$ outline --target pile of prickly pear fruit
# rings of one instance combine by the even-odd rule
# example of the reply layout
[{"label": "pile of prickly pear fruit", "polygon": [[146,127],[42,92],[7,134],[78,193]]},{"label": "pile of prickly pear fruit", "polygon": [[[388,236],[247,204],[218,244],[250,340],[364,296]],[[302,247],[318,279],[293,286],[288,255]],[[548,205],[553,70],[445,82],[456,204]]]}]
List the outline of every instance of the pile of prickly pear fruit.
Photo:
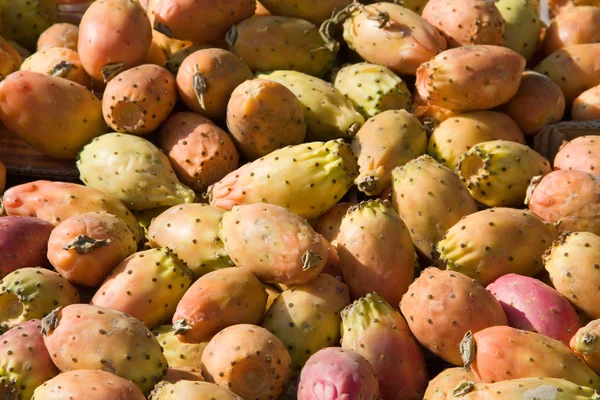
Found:
[{"label": "pile of prickly pear fruit", "polygon": [[[61,178],[31,162],[37,176],[9,160],[0,160],[0,400],[520,400],[600,400],[600,1],[594,0],[101,0],[0,0],[0,136],[16,138],[51,161],[72,167],[78,178]],[[10,154],[9,142],[0,139],[0,154]]]}]

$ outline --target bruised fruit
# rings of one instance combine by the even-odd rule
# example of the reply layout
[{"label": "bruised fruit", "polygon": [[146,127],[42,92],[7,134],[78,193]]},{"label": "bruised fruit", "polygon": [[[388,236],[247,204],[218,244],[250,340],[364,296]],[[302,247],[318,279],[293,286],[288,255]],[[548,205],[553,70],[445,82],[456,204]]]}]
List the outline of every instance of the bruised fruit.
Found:
[{"label": "bruised fruit", "polygon": [[600,154],[600,137],[592,135],[588,136],[583,136],[575,138],[562,146],[554,159],[554,168],[557,170],[570,170],[581,171],[596,175],[600,174],[600,160],[597,159]]},{"label": "bruised fruit", "polygon": [[77,51],[78,38],[79,34],[79,27],[76,25],[68,23],[56,23],[46,29],[39,37],[37,44],[37,51],[43,51],[53,47],[68,48],[72,50]]},{"label": "bruised fruit", "polygon": [[206,400],[211,400],[215,399],[222,400],[244,400],[225,388],[209,382],[193,382],[186,380],[178,380],[175,382],[162,382],[157,385],[151,394],[150,400],[174,400],[183,399]]}]

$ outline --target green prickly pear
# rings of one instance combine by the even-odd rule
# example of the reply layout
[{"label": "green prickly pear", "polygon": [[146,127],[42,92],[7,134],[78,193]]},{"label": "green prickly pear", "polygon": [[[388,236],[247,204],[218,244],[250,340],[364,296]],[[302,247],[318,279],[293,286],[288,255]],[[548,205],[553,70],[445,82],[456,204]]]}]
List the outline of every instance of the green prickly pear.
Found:
[{"label": "green prickly pear", "polygon": [[42,318],[49,314],[57,307],[78,303],[80,299],[79,293],[69,282],[66,278],[53,271],[41,268],[28,267],[19,269],[5,276],[0,282],[0,329],[7,330],[25,321]]},{"label": "green prickly pear", "polygon": [[365,121],[364,117],[357,111],[351,101],[347,99],[331,84],[318,78],[299,72],[291,70],[281,70],[268,73],[258,74],[257,77],[261,79],[272,80],[282,84],[292,91],[305,107],[305,116],[308,128],[307,135],[307,141],[325,141],[340,138],[346,138],[354,136],[360,127]]},{"label": "green prickly pear", "polygon": [[504,37],[503,46],[507,47],[521,54],[526,60],[530,60],[537,50],[542,24],[538,11],[533,1],[529,0],[496,0],[495,4],[504,20]]},{"label": "green prickly pear", "polygon": [[7,40],[13,40],[26,47],[31,49],[35,48],[38,37],[42,32],[58,20],[60,10],[55,1],[45,0],[2,0],[0,3],[0,16],[2,20],[0,24],[0,35]]},{"label": "green prickly pear", "polygon": [[169,367],[166,377],[175,373],[184,373],[188,374],[201,375],[201,358],[208,341],[200,343],[184,343],[179,340],[175,330],[172,325],[161,325],[152,330],[160,345]]},{"label": "green prickly pear", "polygon": [[357,160],[349,145],[338,139],[326,142],[312,142],[276,150],[262,158],[247,164],[232,172],[209,188],[210,205],[230,211],[235,205],[258,203],[267,203],[282,206],[304,218],[311,219],[323,214],[336,204],[349,190],[358,174]]},{"label": "green prickly pear", "polygon": [[150,328],[169,320],[174,313],[178,303],[192,283],[191,271],[185,266],[169,248],[145,250],[130,256],[117,265],[97,291],[89,304],[97,306],[106,307],[126,313],[138,319]]},{"label": "green prickly pear", "polygon": [[166,155],[150,141],[134,135],[115,133],[109,133],[95,139],[85,146],[79,155],[77,163],[81,179],[86,185],[115,196],[121,200],[133,210],[142,210],[152,208],[193,202],[195,198],[194,192],[178,180]]},{"label": "green prickly pear", "polygon": [[243,400],[243,399],[225,388],[209,382],[193,382],[185,380],[180,380],[176,382],[163,382],[159,383],[151,394],[149,400],[178,400],[183,399],[206,400]]},{"label": "green prickly pear", "polygon": [[292,360],[292,366],[295,373],[299,373],[310,356],[323,348],[336,345],[340,338],[340,326],[341,320],[340,313],[350,302],[348,287],[329,274],[321,274],[314,279],[303,285],[295,285],[282,292],[275,300],[265,316],[261,326],[267,329],[274,334],[286,345]]}]

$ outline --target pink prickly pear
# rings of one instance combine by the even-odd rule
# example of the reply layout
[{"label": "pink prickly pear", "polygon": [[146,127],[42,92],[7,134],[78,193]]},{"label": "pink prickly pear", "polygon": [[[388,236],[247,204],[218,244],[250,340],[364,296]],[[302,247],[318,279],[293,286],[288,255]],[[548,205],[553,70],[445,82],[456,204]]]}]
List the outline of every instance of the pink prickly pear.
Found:
[{"label": "pink prickly pear", "polygon": [[573,170],[586,172],[595,175],[600,175],[600,137],[591,135],[578,137],[564,144],[554,158],[554,168],[557,170]]}]

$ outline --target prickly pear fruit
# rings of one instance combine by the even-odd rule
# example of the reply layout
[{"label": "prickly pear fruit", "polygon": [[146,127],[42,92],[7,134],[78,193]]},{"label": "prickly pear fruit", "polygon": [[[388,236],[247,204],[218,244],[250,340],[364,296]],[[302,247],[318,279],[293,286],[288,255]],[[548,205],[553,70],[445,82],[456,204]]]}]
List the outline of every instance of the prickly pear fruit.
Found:
[{"label": "prickly pear fruit", "polygon": [[244,323],[249,324],[258,324],[265,311],[267,299],[267,294],[259,280],[248,270],[241,268],[227,268],[208,273],[195,282],[180,300],[172,319],[175,331],[180,341],[187,343],[200,343],[208,340],[225,328],[232,325]]},{"label": "prickly pear fruit", "polygon": [[[382,2],[369,5],[354,3],[342,11],[341,15],[347,14],[347,18],[344,22],[343,37],[349,47],[355,51],[367,62],[386,66],[396,73],[402,75],[414,75],[420,64],[427,61],[442,51],[446,49],[446,41],[436,28],[416,13],[397,4]],[[400,32],[402,26],[411,26],[409,31]]]},{"label": "prickly pear fruit", "polygon": [[526,60],[530,60],[534,55],[538,46],[542,24],[536,6],[532,0],[496,0],[495,5],[499,11],[504,21],[504,35],[502,45],[511,49],[522,55]]},{"label": "prickly pear fruit", "polygon": [[[515,121],[507,115],[499,112],[491,111],[476,111],[453,116],[442,122],[436,127],[429,139],[427,153],[454,171],[458,164],[458,160],[463,153],[479,143],[495,140],[506,140],[524,144],[525,140],[523,133]],[[460,131],[460,135],[455,134]]]},{"label": "prickly pear fruit", "polygon": [[163,206],[169,206],[185,203],[192,203],[195,199],[195,194],[191,189],[179,182],[167,157],[162,151],[151,142],[140,137],[127,134],[109,133],[96,138],[86,145],[80,153],[77,164],[81,179],[86,185],[115,196],[121,200],[133,210],[141,210]]},{"label": "prickly pear fruit", "polygon": [[291,360],[284,344],[274,335],[264,328],[249,324],[238,324],[224,329],[211,339],[202,356],[202,370],[206,380],[227,388],[231,391],[246,399],[253,398],[258,399],[279,398],[286,390],[292,375]]},{"label": "prickly pear fruit", "polygon": [[545,267],[556,290],[569,299],[569,301],[588,316],[595,319],[600,317],[600,311],[597,306],[600,297],[600,293],[597,289],[600,284],[600,237],[590,232],[574,232],[572,233],[564,233],[553,245],[544,256]]},{"label": "prickly pear fruit", "polygon": [[324,214],[320,216],[314,228],[316,232],[317,232],[324,236],[329,242],[333,242],[336,240],[342,220],[347,211],[355,203],[345,202],[339,202]]},{"label": "prickly pear fruit", "polygon": [[564,47],[580,44],[596,43],[600,41],[600,9],[596,6],[589,6],[584,5],[571,8],[553,18],[544,35],[544,53],[548,55]]},{"label": "prickly pear fruit", "polygon": [[174,400],[183,399],[206,400],[212,400],[216,399],[223,400],[243,400],[243,399],[225,388],[209,382],[193,382],[185,380],[180,380],[176,382],[162,382],[157,385],[151,395],[149,400]]},{"label": "prickly pear fruit", "polygon": [[119,73],[143,63],[150,49],[152,38],[152,27],[144,9],[134,0],[101,0],[93,2],[84,14],[79,26],[78,50],[82,64],[90,76],[95,80],[107,82]]},{"label": "prickly pear fruit", "polygon": [[44,317],[57,307],[78,303],[80,299],[78,291],[70,284],[68,280],[57,273],[49,270],[37,267],[27,267],[16,270],[4,277],[0,282],[0,329],[7,330],[25,321]]},{"label": "prickly pear fruit", "polygon": [[0,80],[4,79],[5,77],[14,72],[17,71],[22,63],[22,57],[14,47],[7,41],[4,38],[0,37]]},{"label": "prickly pear fruit", "polygon": [[326,241],[320,234],[316,233],[306,220],[284,208],[276,205],[260,203],[236,206],[231,211],[224,214],[221,223],[219,234],[224,243],[225,249],[235,264],[253,273],[263,282],[275,282],[287,285],[302,284],[314,279],[322,270],[328,257],[328,247]]},{"label": "prickly pear fruit", "polygon": [[200,43],[211,42],[223,38],[231,26],[251,17],[255,13],[256,0],[222,0],[218,1],[172,0],[150,0],[148,10],[150,19],[153,23],[154,29],[172,38]]},{"label": "prickly pear fruit", "polygon": [[302,370],[298,387],[298,400],[323,400],[331,398],[342,398],[350,400],[374,400],[378,398],[379,392],[379,384],[373,366],[361,355],[351,350],[334,347],[327,347],[312,355]]},{"label": "prickly pear fruit", "polygon": [[342,337],[341,344],[342,348],[352,350],[363,356],[374,367],[379,383],[380,397],[387,399],[402,399],[413,400],[422,399],[428,381],[425,360],[420,347],[413,337],[406,322],[400,313],[392,308],[383,298],[373,292],[351,304],[342,311]]},{"label": "prickly pear fruit", "polygon": [[63,372],[82,369],[107,371],[133,382],[145,393],[149,393],[167,369],[167,363],[157,339],[142,322],[124,313],[107,308],[82,304],[76,304],[62,308],[58,308],[42,320],[42,331],[46,345],[55,365]]},{"label": "prickly pear fruit", "polygon": [[260,325],[274,334],[286,345],[292,360],[292,367],[295,373],[299,373],[311,355],[326,347],[338,345],[340,336],[341,311],[350,304],[350,299],[348,287],[329,274],[321,274],[314,279],[302,285],[295,285],[284,291],[276,298]]},{"label": "prickly pear fruit", "polygon": [[137,243],[143,237],[143,233],[134,216],[120,200],[114,196],[86,186],[72,183],[40,180],[11,187],[4,193],[3,204],[8,215],[27,216],[33,216],[57,226],[61,222],[72,216],[95,211],[105,211],[115,215],[125,222],[134,233]]},{"label": "prickly pear fruit", "polygon": [[364,62],[347,66],[338,71],[335,77],[334,86],[346,97],[350,100],[358,111],[366,118],[370,118],[387,110],[398,110],[402,109],[407,110],[411,107],[412,100],[412,96],[403,80],[395,74],[387,67]]},{"label": "prickly pear fruit", "polygon": [[192,283],[191,271],[185,266],[169,248],[145,250],[130,256],[117,265],[97,291],[90,304],[97,306],[106,307],[126,313],[141,321],[150,328],[169,320],[175,312],[178,303]]},{"label": "prickly pear fruit", "polygon": [[477,205],[456,174],[428,155],[423,155],[392,171],[392,206],[406,225],[410,232],[413,244],[418,251],[430,261],[436,261],[435,247],[438,241],[442,239],[446,231],[459,221],[462,217],[477,212]]},{"label": "prickly pear fruit", "polygon": [[600,86],[596,86],[587,90],[578,96],[573,102],[571,113],[572,119],[576,121],[591,120],[595,120],[600,119]]},{"label": "prickly pear fruit", "polygon": [[424,396],[423,400],[452,400],[456,399],[455,394],[458,395],[463,387],[470,387],[475,384],[475,377],[472,371],[468,371],[464,368],[461,367],[447,368],[430,381]]},{"label": "prickly pear fruit", "polygon": [[63,373],[49,380],[36,389],[31,400],[57,400],[76,399],[101,400],[108,399],[131,400],[144,400],[145,396],[135,384],[130,381],[108,372],[96,370],[75,370]]},{"label": "prickly pear fruit", "polygon": [[12,74],[0,83],[0,119],[5,126],[33,147],[45,154],[56,158],[72,160],[89,140],[106,132],[107,128],[102,117],[101,101],[85,87],[62,78],[40,74],[30,71],[20,71]]},{"label": "prickly pear fruit", "polygon": [[77,52],[77,46],[79,33],[79,29],[78,25],[67,23],[55,23],[42,32],[37,41],[37,51],[43,51],[55,47],[68,48]]},{"label": "prickly pear fruit", "polygon": [[292,91],[304,106],[307,125],[307,139],[311,141],[323,141],[354,136],[360,127],[365,121],[364,117],[357,111],[351,101],[347,98],[331,84],[318,78],[292,70],[282,70],[257,75],[258,78],[275,81],[285,86]]},{"label": "prickly pear fruit", "polygon": [[600,177],[581,171],[560,170],[549,173],[541,179],[534,179],[528,190],[528,196],[526,201],[531,211],[545,220],[557,224],[559,232],[567,232],[586,231],[600,235],[600,224],[598,218],[600,211],[600,204],[597,200],[600,193]]},{"label": "prickly pear fruit", "polygon": [[579,385],[586,386],[596,389],[600,389],[600,377],[593,372],[568,346],[561,342],[538,333],[521,330],[506,326],[494,326],[475,333],[467,332],[460,347],[465,366],[472,370],[477,380],[490,383],[513,379],[536,377],[561,378]]},{"label": "prickly pear fruit", "polygon": [[463,400],[474,400],[529,399],[576,400],[593,400],[598,398],[599,392],[591,388],[575,384],[564,379],[541,377],[533,377],[529,378],[512,379],[491,384],[476,383],[473,385],[467,385],[459,391],[460,396],[456,398]]},{"label": "prickly pear fruit", "polygon": [[184,59],[177,73],[176,81],[179,94],[182,100],[189,109],[212,119],[224,119],[230,97],[235,88],[246,80],[253,79],[253,75],[247,64],[235,54],[225,50],[214,48],[197,50]]},{"label": "prickly pear fruit", "polygon": [[554,289],[537,279],[514,274],[509,274],[501,277],[486,287],[500,303],[508,319],[509,326],[519,329],[536,332],[560,341],[568,345],[571,338],[581,326],[579,316],[568,300]]},{"label": "prickly pear fruit", "polygon": [[28,48],[34,48],[39,35],[59,18],[59,10],[55,1],[36,0],[32,1],[28,0],[14,0],[0,2],[0,15],[2,20],[0,26],[0,35],[7,40],[13,40]]},{"label": "prickly pear fruit", "polygon": [[114,130],[119,132],[143,135],[153,132],[162,124],[172,111],[177,100],[177,91],[175,79],[171,73],[163,67],[156,65],[144,64],[125,71],[119,74],[107,84],[103,95],[102,106],[105,122]]},{"label": "prickly pear fruit", "polygon": [[377,199],[363,202],[350,208],[342,220],[337,238],[337,248],[344,281],[348,285],[352,299],[357,299],[371,292],[376,292],[391,304],[397,305],[413,280],[416,263],[416,254],[411,239],[409,230],[389,203]]},{"label": "prickly pear fruit", "polygon": [[161,346],[164,355],[167,361],[169,368],[167,372],[167,376],[176,373],[190,373],[201,376],[201,358],[208,341],[200,343],[184,343],[179,340],[175,330],[172,325],[164,325],[154,328],[152,331]]},{"label": "prickly pear fruit", "polygon": [[44,344],[41,332],[41,320],[33,319],[15,326],[0,337],[0,397],[4,399],[31,399],[35,388],[57,375],[59,371],[55,366]]},{"label": "prickly pear fruit", "polygon": [[516,122],[525,134],[530,135],[535,135],[540,129],[546,125],[558,122],[563,118],[565,110],[565,99],[561,89],[557,84],[545,75],[532,71],[525,71],[522,76],[520,85],[517,93],[503,108],[506,113]]},{"label": "prickly pear fruit", "polygon": [[[16,42],[14,41],[7,41],[7,42],[12,48],[20,57],[23,60],[29,57],[33,54],[33,52],[25,48]],[[9,50],[8,50],[11,54],[13,52]]]},{"label": "prickly pear fruit", "polygon": [[264,8],[274,15],[278,15],[290,17],[300,18],[311,22],[316,25],[320,25],[326,20],[331,17],[332,13],[338,12],[350,4],[353,0],[311,0],[307,1],[285,0],[265,0],[261,2]]},{"label": "prickly pear fruit", "polygon": [[319,32],[319,28],[307,20],[296,18],[280,16],[261,16],[247,19],[232,27],[226,37],[230,50],[241,58],[254,71],[293,70],[317,77],[321,77],[331,70],[336,59],[337,50],[328,47]]},{"label": "prickly pear fruit", "polygon": [[503,17],[494,2],[482,0],[429,0],[422,11],[422,17],[440,31],[447,41],[448,48],[479,44],[486,45],[503,45],[505,26]]},{"label": "prickly pear fruit", "polygon": [[263,79],[255,79],[244,82],[233,91],[227,107],[227,127],[233,138],[237,147],[247,159],[252,160],[265,156],[273,151],[289,145],[297,145],[303,143],[306,135],[307,126],[302,104],[290,90],[280,83]]},{"label": "prickly pear fruit", "polygon": [[38,266],[48,266],[48,260],[46,256],[48,245],[48,240],[55,225],[37,218],[26,216],[4,216],[0,218],[0,279],[12,272],[21,268],[29,267],[33,265]]},{"label": "prickly pear fruit", "polygon": [[580,328],[572,338],[570,344],[571,349],[584,359],[589,366],[597,373],[600,373],[600,350],[598,346],[600,335],[600,320],[597,319],[590,322],[584,327]]},{"label": "prickly pear fruit", "polygon": [[515,273],[532,277],[543,270],[542,256],[546,250],[558,236],[558,232],[555,226],[543,220],[528,210],[520,210],[508,208],[496,207],[471,214],[463,218],[447,231],[443,239],[437,243],[436,249],[448,269],[456,271],[478,280],[483,285],[487,285],[503,275],[510,273]]},{"label": "prickly pear fruit", "polygon": [[577,97],[585,91],[600,84],[600,68],[597,67],[597,62],[600,56],[600,43],[594,43],[592,44],[580,44],[564,47],[547,56],[542,62],[535,67],[535,71],[546,75],[550,78],[560,87],[564,94],[567,104],[571,103]]},{"label": "prickly pear fruit", "polygon": [[69,217],[53,230],[48,241],[48,258],[53,267],[63,276],[73,283],[94,287],[99,286],[116,265],[136,251],[137,245],[134,234],[124,221],[112,214],[105,212],[90,212]]},{"label": "prickly pear fruit", "polygon": [[239,167],[239,155],[235,145],[230,135],[208,119],[200,115],[189,112],[178,112],[171,115],[161,127],[159,131],[159,146],[167,155],[178,178],[186,185],[198,193],[204,193],[208,187]]},{"label": "prickly pear fruit", "polygon": [[31,71],[47,75],[63,78],[77,83],[85,87],[89,86],[91,82],[90,77],[85,70],[84,70],[77,52],[67,48],[54,47],[37,52],[24,60],[20,67],[20,70],[27,71]]},{"label": "prickly pear fruit", "polygon": [[152,34],[152,42],[162,49],[162,52],[168,57],[181,50],[188,48],[197,44],[191,41],[184,40],[180,40],[173,38],[171,38],[162,33],[158,31],[153,29]]},{"label": "prickly pear fruit", "polygon": [[547,159],[526,145],[504,140],[496,140],[487,142],[479,143],[466,152],[459,158],[456,171],[459,177],[474,198],[481,203],[489,207],[502,206],[508,206],[517,207],[522,205],[526,197],[527,189],[534,177],[545,175],[553,171]]},{"label": "prickly pear fruit", "polygon": [[572,170],[581,171],[596,175],[600,174],[600,163],[598,159],[600,152],[600,137],[591,135],[578,137],[568,142],[561,147],[554,160],[554,168],[558,170]]},{"label": "prickly pear fruit", "polygon": [[189,55],[194,53],[199,50],[214,47],[209,45],[193,44],[174,52],[166,58],[167,60],[164,65],[172,74],[176,76],[183,62]]},{"label": "prickly pear fruit", "polygon": [[4,192],[6,187],[6,180],[7,176],[6,166],[0,160],[0,194]]},{"label": "prickly pear fruit", "polygon": [[230,211],[235,205],[258,203],[267,203],[282,206],[306,219],[312,219],[326,212],[342,198],[350,188],[358,173],[357,161],[350,146],[341,140],[334,140],[326,142],[312,142],[276,150],[266,156],[247,164],[232,172],[209,188],[209,200],[211,205]]},{"label": "prickly pear fruit", "polygon": [[425,153],[427,145],[427,133],[417,118],[404,110],[388,110],[371,118],[363,125],[354,138],[352,144],[353,152],[358,158],[358,162],[360,175],[354,180],[359,190],[370,196],[377,196],[392,183],[392,170]]},{"label": "prickly pear fruit", "polygon": [[400,304],[400,309],[417,340],[425,347],[439,357],[455,365],[462,365],[459,344],[467,331],[476,332],[492,326],[507,325],[507,318],[499,302],[477,281],[457,272],[430,267],[424,270],[419,278],[412,283]]}]

